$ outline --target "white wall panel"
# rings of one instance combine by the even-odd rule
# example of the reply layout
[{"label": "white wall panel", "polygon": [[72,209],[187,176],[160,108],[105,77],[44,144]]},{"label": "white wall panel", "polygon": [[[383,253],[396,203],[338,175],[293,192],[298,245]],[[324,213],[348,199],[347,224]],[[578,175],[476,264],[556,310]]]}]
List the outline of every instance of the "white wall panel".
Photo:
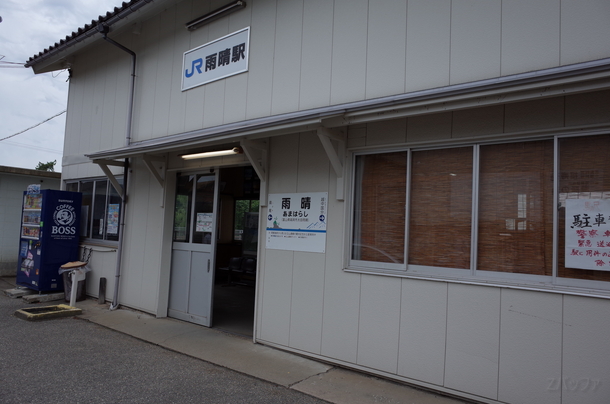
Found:
[{"label": "white wall panel", "polygon": [[402,279],[402,288],[398,374],[413,379],[442,386],[444,379],[444,372],[447,314],[447,284],[442,282],[436,282],[408,279]]},{"label": "white wall panel", "polygon": [[297,134],[278,137],[270,139],[270,158],[269,169],[271,174],[269,180],[269,193],[288,193],[297,191],[297,185],[299,157],[299,148],[300,136]]},{"label": "white wall panel", "polygon": [[315,131],[300,134],[299,139],[299,154],[298,163],[297,192],[327,192],[329,183],[329,171],[334,175],[334,170],[330,170],[330,163],[327,155]]},{"label": "white wall panel", "polygon": [[570,126],[594,124],[610,122],[610,91],[607,90],[598,92],[570,95],[565,98],[565,126]]},{"label": "white wall panel", "polygon": [[[67,110],[66,117],[66,135],[64,138],[63,156],[70,156],[79,154],[81,136],[80,136],[82,120],[81,119],[85,93],[84,90],[84,86],[72,80],[69,85]],[[62,173],[64,170],[62,167]]]},{"label": "white wall panel", "polygon": [[[203,127],[211,127],[221,125],[224,121],[225,93],[226,81],[230,79],[222,79],[205,85],[205,94],[203,104],[204,109],[203,114]],[[229,34],[228,17],[209,23],[209,41],[213,41],[226,35]],[[215,9],[223,5],[214,3],[213,1],[212,8]]]},{"label": "white wall panel", "polygon": [[290,342],[291,303],[292,297],[293,256],[295,252],[280,250],[273,250],[267,249],[265,253],[265,265],[264,276],[261,278],[264,283],[264,289],[261,297],[260,318],[260,330],[259,334],[261,339],[281,345],[289,346]]},{"label": "white wall panel", "polygon": [[[110,54],[107,61],[109,66],[102,71],[105,75],[104,82],[105,87],[103,91],[102,114],[102,118],[98,137],[99,139],[99,146],[101,150],[108,149],[112,149],[114,144],[114,138],[120,136],[113,134],[115,118],[116,98],[118,77],[119,75],[116,70],[118,63],[118,55]],[[123,126],[123,135],[126,131],[125,123]]]},{"label": "white wall panel", "polygon": [[447,139],[451,139],[452,115],[449,111],[444,113],[440,113],[409,117],[407,121],[407,142],[417,142],[434,140]]},{"label": "white wall panel", "polygon": [[501,0],[462,0],[452,2],[451,37],[451,57],[450,84],[466,82],[499,76],[500,72],[501,14]]},{"label": "white wall panel", "polygon": [[509,403],[523,403],[528,402],[540,404],[560,403],[561,397],[560,390],[548,390],[550,379],[561,379],[562,321],[562,295],[509,289],[503,289],[501,300],[500,353],[498,400]]},{"label": "white wall panel", "polygon": [[[223,123],[227,123],[246,120],[248,77],[249,73],[242,73],[225,81],[224,108],[223,119]],[[251,2],[249,2],[247,7],[238,13],[231,14],[229,18],[229,27],[228,32],[231,33],[251,25],[252,15],[252,11]]]},{"label": "white wall panel", "polygon": [[583,404],[606,403],[610,395],[610,382],[607,377],[610,373],[610,344],[608,344],[608,335],[610,335],[610,300],[600,299],[564,295],[562,380],[549,380],[549,390],[561,388],[562,404]]},{"label": "white wall panel", "polygon": [[498,134],[504,132],[504,105],[493,106],[454,111],[452,114],[453,119],[452,124],[452,132],[451,137],[456,138],[471,137]]},{"label": "white wall panel", "polygon": [[524,0],[513,0],[502,3],[502,66],[501,71],[502,75],[507,75],[557,66],[559,62],[560,36],[560,0],[540,0],[536,1]]},{"label": "white wall panel", "polygon": [[333,43],[331,94],[331,104],[335,104],[364,99],[365,95],[365,89],[367,58],[367,50],[365,46],[367,42],[368,18],[368,0],[334,0]]},{"label": "white wall panel", "polygon": [[176,52],[174,36],[176,32],[175,25],[177,24],[176,17],[177,7],[172,7],[165,10],[159,14],[159,24],[157,28],[158,39],[157,44],[157,69],[152,122],[151,137],[154,138],[168,135],[171,107],[172,91],[179,91],[180,86],[172,88],[172,84],[175,83],[174,77],[181,77],[180,69],[174,71],[174,59],[181,59],[181,54]]},{"label": "white wall panel", "polygon": [[366,146],[367,134],[367,124],[360,124],[358,125],[353,125],[348,128],[347,143],[347,147],[349,148]]},{"label": "white wall panel", "polygon": [[271,114],[272,86],[274,71],[274,50],[276,27],[276,1],[259,1],[255,0],[252,5],[252,26],[250,40],[249,69],[248,75],[247,104],[246,118],[250,119]]},{"label": "white wall panel", "polygon": [[396,119],[394,120],[373,122],[367,125],[367,134],[366,145],[370,146],[388,144],[404,143],[406,141],[407,123],[407,119]]},{"label": "white wall panel", "polygon": [[[137,55],[137,65],[136,70],[137,80],[136,89],[134,97],[135,102],[134,106],[133,129],[132,138],[133,142],[145,140],[152,138],[154,117],[155,95],[156,90],[159,59],[159,47],[158,43],[161,39],[159,34],[160,16],[157,15],[141,24],[141,35],[132,35],[133,44],[132,49]],[[130,56],[125,52],[125,58]]]},{"label": "white wall panel", "polygon": [[183,60],[183,56],[184,52],[190,49],[190,33],[185,29],[178,29],[180,25],[192,19],[191,11],[192,5],[190,1],[183,1],[176,4],[175,20],[174,47],[174,53],[172,57],[172,66],[171,83],[170,98],[168,114],[168,133],[180,133],[185,131],[185,116],[187,96],[181,91]]},{"label": "white wall panel", "polygon": [[564,97],[558,97],[556,98],[546,99],[510,104],[506,104],[505,109],[505,132],[514,132],[547,128],[558,128],[563,126],[564,112]]},{"label": "white wall panel", "polygon": [[343,272],[344,244],[344,212],[345,202],[336,200],[336,184],[337,178],[331,171],[329,187],[329,201],[327,215],[327,245],[325,257],[326,261],[326,269],[324,279],[324,304],[321,354],[325,356],[339,359],[348,362],[356,363],[357,358],[358,329],[360,290],[360,281],[361,275]]},{"label": "white wall panel", "polygon": [[80,118],[81,123],[80,128],[80,133],[76,134],[81,137],[79,147],[79,151],[83,153],[94,151],[91,147],[95,142],[94,138],[96,134],[92,133],[91,129],[94,116],[95,109],[99,100],[89,95],[94,94],[95,79],[97,72],[92,68],[95,62],[94,56],[90,53],[83,56],[79,61],[80,68],[87,72],[81,80],[79,80],[79,84],[83,86],[83,90],[84,94]]},{"label": "white wall panel", "polygon": [[322,318],[324,299],[324,287],[325,257],[322,253],[294,252],[294,266],[292,274],[290,325],[290,347],[317,354],[321,353]]},{"label": "white wall panel", "polygon": [[362,275],[361,284],[359,328],[358,339],[358,359],[357,364],[395,374],[397,372],[400,318],[401,283],[398,279],[371,275]]},{"label": "white wall panel", "polygon": [[445,372],[445,387],[497,400],[498,384],[499,337],[500,319],[500,289],[460,284],[448,284],[447,338]]},{"label": "white wall panel", "polygon": [[204,100],[203,121],[203,127],[214,127],[222,124],[224,120],[225,94],[225,86],[226,80],[220,80],[206,85]]},{"label": "white wall panel", "polygon": [[407,2],[397,1],[392,3],[382,0],[369,0],[367,56],[366,89],[366,98],[369,99],[387,95],[403,93],[405,89],[406,24]]},{"label": "white wall panel", "polygon": [[408,1],[407,18],[406,49],[406,86],[405,91],[409,92],[423,89],[444,86],[449,84],[450,47],[451,9],[451,3],[444,0],[424,0],[414,1]]},{"label": "white wall panel", "polygon": [[[128,195],[130,195],[128,204],[126,208],[125,241],[123,249],[122,266],[119,294],[120,301],[126,305],[152,313],[157,307],[143,307],[143,294],[149,292],[143,289],[145,270],[149,270],[144,265],[147,248],[147,238],[146,225],[149,220],[157,220],[151,214],[149,218],[148,203],[150,196],[150,176],[147,169],[139,159],[132,159],[132,169],[130,173]],[[153,288],[150,293],[155,293]]]},{"label": "white wall panel", "polygon": [[590,60],[610,57],[610,42],[604,39],[610,37],[610,3],[606,0],[561,0],[561,65],[570,64]]},{"label": "white wall panel", "polygon": [[303,12],[303,0],[282,0],[277,3],[277,14],[273,71],[272,114],[279,114],[298,110],[299,94],[299,84],[301,72],[301,55]]},{"label": "white wall panel", "polygon": [[106,81],[107,77],[107,73],[104,69],[96,70],[93,87],[93,94],[95,94],[95,104],[94,109],[92,112],[90,124],[90,146],[91,150],[100,150],[102,143],[101,139],[102,137],[102,128],[104,120],[106,90],[110,83]]},{"label": "white wall panel", "polygon": [[330,100],[332,57],[333,2],[325,0],[309,0],[304,2],[303,21],[303,33],[301,63],[300,93],[299,109],[303,110],[329,104]]},{"label": "white wall panel", "polygon": [[[187,131],[201,129],[203,126],[204,102],[206,86],[198,86],[182,93],[186,97],[185,120],[184,130]],[[188,47],[185,51],[198,47],[205,44],[211,40],[209,34],[209,26],[204,25],[190,33],[189,43]],[[189,18],[186,22],[212,11],[209,1],[192,1],[192,9]]]}]

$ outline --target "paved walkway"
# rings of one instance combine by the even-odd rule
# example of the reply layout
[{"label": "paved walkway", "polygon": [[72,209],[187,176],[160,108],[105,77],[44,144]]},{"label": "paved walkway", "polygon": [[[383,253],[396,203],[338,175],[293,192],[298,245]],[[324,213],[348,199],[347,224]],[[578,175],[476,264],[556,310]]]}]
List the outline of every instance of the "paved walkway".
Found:
[{"label": "paved walkway", "polygon": [[[336,404],[363,404],[376,403],[405,404],[456,404],[465,402],[374,377],[325,364],[296,355],[259,344],[254,344],[251,339],[237,336],[220,331],[169,318],[159,318],[143,313],[127,309],[109,310],[107,304],[98,305],[97,300],[88,299],[75,305],[83,310],[83,314],[78,317],[162,347],[298,391]],[[60,304],[52,301],[49,305]]]}]

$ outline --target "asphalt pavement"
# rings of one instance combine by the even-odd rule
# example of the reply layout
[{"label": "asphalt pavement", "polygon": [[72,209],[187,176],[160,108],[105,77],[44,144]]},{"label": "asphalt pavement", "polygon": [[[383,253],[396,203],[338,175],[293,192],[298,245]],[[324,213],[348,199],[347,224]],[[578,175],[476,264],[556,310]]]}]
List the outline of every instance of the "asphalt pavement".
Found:
[{"label": "asphalt pavement", "polygon": [[[295,390],[236,372],[141,340],[76,317],[33,322],[23,320],[14,316],[15,311],[22,308],[49,305],[49,303],[31,304],[0,294],[0,403],[259,403],[322,403],[326,402]],[[0,290],[15,287],[0,277]]]},{"label": "asphalt pavement", "polygon": [[64,301],[34,304],[8,297],[23,294],[15,288],[15,278],[0,278],[0,315],[0,403],[279,403],[392,404],[460,404],[464,401],[359,372],[341,368],[253,342],[248,338],[170,318],[157,318],[148,314],[128,309],[109,310],[107,303],[99,304],[93,298],[75,303],[82,313],[59,319],[30,321],[15,317],[16,310],[41,306],[54,306]]}]

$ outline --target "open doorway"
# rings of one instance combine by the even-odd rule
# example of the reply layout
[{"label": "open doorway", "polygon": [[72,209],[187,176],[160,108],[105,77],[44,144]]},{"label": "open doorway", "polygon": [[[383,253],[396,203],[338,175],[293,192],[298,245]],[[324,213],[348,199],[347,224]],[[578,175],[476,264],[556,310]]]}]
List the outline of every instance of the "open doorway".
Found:
[{"label": "open doorway", "polygon": [[257,265],[260,185],[260,181],[252,167],[240,167],[220,168],[219,175],[218,226],[213,304],[213,327],[232,333],[248,336],[253,336],[255,294]]}]

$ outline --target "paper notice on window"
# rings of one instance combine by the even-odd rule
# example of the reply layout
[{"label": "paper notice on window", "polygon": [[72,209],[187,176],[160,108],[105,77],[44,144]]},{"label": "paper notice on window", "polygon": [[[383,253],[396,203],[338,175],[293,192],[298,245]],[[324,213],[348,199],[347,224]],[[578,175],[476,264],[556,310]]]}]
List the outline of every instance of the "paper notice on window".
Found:
[{"label": "paper notice on window", "polygon": [[566,199],[565,250],[565,267],[573,268],[606,271],[610,271],[610,200],[600,199]]},{"label": "paper notice on window", "polygon": [[108,207],[107,230],[107,234],[118,234],[119,220],[119,216],[120,204],[109,204]]},{"label": "paper notice on window", "polygon": [[211,213],[197,213],[196,228],[196,232],[212,232],[213,230],[213,214]]}]

